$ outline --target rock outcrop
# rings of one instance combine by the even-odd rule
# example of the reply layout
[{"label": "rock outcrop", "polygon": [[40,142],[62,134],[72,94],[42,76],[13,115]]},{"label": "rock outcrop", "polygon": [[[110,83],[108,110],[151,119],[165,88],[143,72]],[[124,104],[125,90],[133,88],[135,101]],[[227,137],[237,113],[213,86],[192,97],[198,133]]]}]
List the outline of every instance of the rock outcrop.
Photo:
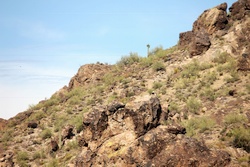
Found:
[{"label": "rock outcrop", "polygon": [[246,15],[250,15],[250,0],[238,0],[237,2],[233,3],[233,5],[229,8],[229,12],[230,10],[232,20],[239,20],[243,19]]},{"label": "rock outcrop", "polygon": [[5,127],[7,123],[7,120],[0,118],[0,131],[2,131]]},{"label": "rock outcrop", "polygon": [[78,71],[76,75],[70,80],[68,88],[70,90],[75,87],[77,87],[83,85],[87,83],[94,83],[100,81],[100,78],[107,73],[110,69],[110,65],[106,65],[101,63],[96,63],[98,64],[89,64],[81,66]]},{"label": "rock outcrop", "polygon": [[7,152],[1,156],[2,158],[0,160],[0,167],[14,167],[14,164],[13,159],[14,153],[11,151],[9,151]]},{"label": "rock outcrop", "polygon": [[116,103],[112,105],[107,109],[103,108],[96,109],[85,116],[83,123],[84,126],[81,138],[79,140],[79,144],[83,149],[76,159],[75,166],[79,167],[86,166],[127,166],[199,166],[227,166],[231,161],[229,153],[222,151],[210,150],[205,144],[184,135],[186,133],[185,128],[178,125],[165,126],[163,125],[159,125],[159,121],[163,112],[158,98],[148,96],[140,101],[133,102],[125,106],[120,103]]},{"label": "rock outcrop", "polygon": [[228,4],[224,3],[220,5],[211,9],[204,11],[202,15],[200,15],[198,19],[194,22],[192,31],[184,32],[185,33],[180,33],[179,42],[179,47],[188,49],[191,56],[194,56],[199,55],[203,53],[208,50],[211,44],[210,39],[210,35],[211,35],[216,32],[216,31],[225,29],[228,22],[227,14],[226,9],[227,9],[227,5]]},{"label": "rock outcrop", "polygon": [[[180,33],[179,38],[179,45],[178,43],[179,48],[188,50],[191,57],[193,56],[200,55],[207,51],[211,46],[211,39],[215,36],[221,37],[227,33],[230,28],[236,21],[240,21],[239,26],[235,25],[234,29],[230,31],[235,35],[230,38],[236,38],[237,42],[237,49],[235,47],[234,50],[245,50],[248,54],[250,52],[250,48],[247,44],[250,39],[249,34],[250,29],[249,28],[249,21],[242,21],[248,19],[250,14],[250,0],[240,0],[236,2],[229,8],[230,14],[227,14],[227,4],[223,3],[213,8],[204,11],[194,23],[193,26],[192,31],[184,32],[185,33]],[[244,54],[242,53],[236,53],[239,54]]]}]

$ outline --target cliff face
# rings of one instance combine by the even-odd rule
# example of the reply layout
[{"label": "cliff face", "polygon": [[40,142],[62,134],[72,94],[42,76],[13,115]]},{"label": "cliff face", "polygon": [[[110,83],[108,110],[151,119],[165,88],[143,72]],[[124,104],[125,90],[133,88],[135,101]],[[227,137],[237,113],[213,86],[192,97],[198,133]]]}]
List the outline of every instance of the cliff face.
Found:
[{"label": "cliff face", "polygon": [[122,58],[116,65],[107,65],[102,63],[83,65],[66,86],[54,94],[50,99],[46,100],[8,120],[0,120],[0,166],[6,167],[17,166],[73,166],[80,167],[85,166],[181,166],[250,166],[250,72],[250,16],[250,0],[239,0],[229,8],[230,14],[226,13],[228,4],[224,3],[203,12],[194,23],[191,31],[180,33],[180,39],[178,45],[168,49],[156,48],[151,52],[149,57],[143,58],[133,54]]}]

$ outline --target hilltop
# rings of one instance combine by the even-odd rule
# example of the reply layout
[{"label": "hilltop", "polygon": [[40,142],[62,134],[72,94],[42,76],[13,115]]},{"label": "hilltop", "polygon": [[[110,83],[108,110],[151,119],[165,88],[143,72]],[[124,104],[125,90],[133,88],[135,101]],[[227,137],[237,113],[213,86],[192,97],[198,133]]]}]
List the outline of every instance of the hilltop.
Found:
[{"label": "hilltop", "polygon": [[227,14],[227,4],[224,3],[203,12],[194,23],[191,31],[180,33],[179,41],[177,45],[167,49],[160,47],[153,48],[147,57],[141,57],[136,53],[125,56],[114,65],[100,63],[83,65],[79,69],[66,86],[56,92],[50,99],[41,101],[23,112],[8,120],[0,119],[0,166],[6,167],[13,166],[74,166],[78,167],[87,166],[216,166],[250,166],[250,36],[250,0],[238,0],[229,9]]}]

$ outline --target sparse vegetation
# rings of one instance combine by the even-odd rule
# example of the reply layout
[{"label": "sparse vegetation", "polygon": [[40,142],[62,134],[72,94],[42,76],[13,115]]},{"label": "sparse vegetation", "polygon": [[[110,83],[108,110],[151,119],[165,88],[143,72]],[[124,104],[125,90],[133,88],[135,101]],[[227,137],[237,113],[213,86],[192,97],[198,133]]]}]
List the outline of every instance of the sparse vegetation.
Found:
[{"label": "sparse vegetation", "polygon": [[248,128],[246,128],[242,126],[240,128],[236,128],[232,130],[233,143],[235,147],[243,148],[245,150],[249,153],[250,153],[250,129]]},{"label": "sparse vegetation", "polygon": [[246,115],[245,117],[244,115],[234,112],[233,113],[229,113],[229,114],[225,116],[224,121],[226,125],[241,123],[243,123],[247,121]]},{"label": "sparse vegetation", "polygon": [[117,65],[120,66],[126,66],[134,64],[132,63],[137,63],[141,61],[141,57],[136,53],[131,52],[129,56],[123,56],[120,61],[117,62]]},{"label": "sparse vegetation", "polygon": [[215,121],[212,119],[208,117],[204,116],[203,117],[193,118],[189,120],[188,120],[183,123],[187,130],[187,135],[190,136],[194,136],[198,134],[199,133],[203,133],[208,130],[209,130],[215,126]]},{"label": "sparse vegetation", "polygon": [[154,63],[153,63],[152,67],[154,71],[165,71],[165,66],[162,62],[158,61]]},{"label": "sparse vegetation", "polygon": [[42,139],[46,139],[51,137],[52,135],[52,133],[50,129],[44,129],[41,133],[40,135]]},{"label": "sparse vegetation", "polygon": [[29,166],[27,161],[29,160],[29,156],[27,152],[25,151],[20,151],[18,152],[17,153],[17,157],[16,157],[18,165],[21,167],[28,167]]},{"label": "sparse vegetation", "polygon": [[193,113],[198,114],[201,107],[202,106],[201,103],[197,98],[193,97],[189,97],[186,104],[188,111]]}]

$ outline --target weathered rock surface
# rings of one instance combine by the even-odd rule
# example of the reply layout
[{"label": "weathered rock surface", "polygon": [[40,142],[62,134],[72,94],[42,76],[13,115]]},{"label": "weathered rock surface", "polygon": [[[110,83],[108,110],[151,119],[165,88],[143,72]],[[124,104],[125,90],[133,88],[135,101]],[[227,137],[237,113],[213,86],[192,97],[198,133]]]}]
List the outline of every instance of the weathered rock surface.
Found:
[{"label": "weathered rock surface", "polygon": [[129,166],[133,167],[140,166],[225,166],[231,163],[230,155],[227,152],[208,149],[204,144],[194,139],[185,136],[186,131],[184,127],[171,125],[165,126],[159,124],[160,119],[163,112],[158,98],[148,96],[140,101],[135,101],[125,106],[116,104],[106,110],[104,109],[95,110],[87,115],[83,122],[84,129],[79,144],[83,149],[76,159],[75,166],[79,167],[86,166]]},{"label": "weathered rock surface", "polygon": [[1,156],[0,163],[0,167],[14,167],[14,164],[13,159],[14,153],[11,151],[9,151],[5,153]]},{"label": "weathered rock surface", "polygon": [[245,16],[250,14],[250,0],[238,0],[237,2],[233,3],[233,4],[229,9],[229,10],[231,13],[231,18],[234,20],[239,20],[245,17]]},{"label": "weathered rock surface", "polygon": [[210,39],[210,35],[214,34],[216,31],[225,29],[228,22],[227,14],[226,9],[227,9],[227,5],[228,4],[224,3],[220,5],[211,9],[204,11],[202,15],[200,15],[198,19],[194,22],[192,31],[184,32],[185,33],[180,33],[179,40],[179,47],[188,49],[190,53],[191,56],[199,55],[203,53],[208,50],[211,44]]},{"label": "weathered rock surface", "polygon": [[27,126],[30,128],[34,128],[33,129],[37,128],[38,124],[37,122],[32,121],[30,122],[29,122]]},{"label": "weathered rock surface", "polygon": [[0,131],[4,129],[7,123],[7,120],[0,118]]},{"label": "weathered rock surface", "polygon": [[86,84],[86,83],[90,83],[90,82],[94,83],[100,80],[101,77],[110,69],[110,65],[107,65],[100,63],[96,64],[89,64],[81,66],[78,71],[76,75],[70,80],[68,88],[70,90],[75,87]]}]

